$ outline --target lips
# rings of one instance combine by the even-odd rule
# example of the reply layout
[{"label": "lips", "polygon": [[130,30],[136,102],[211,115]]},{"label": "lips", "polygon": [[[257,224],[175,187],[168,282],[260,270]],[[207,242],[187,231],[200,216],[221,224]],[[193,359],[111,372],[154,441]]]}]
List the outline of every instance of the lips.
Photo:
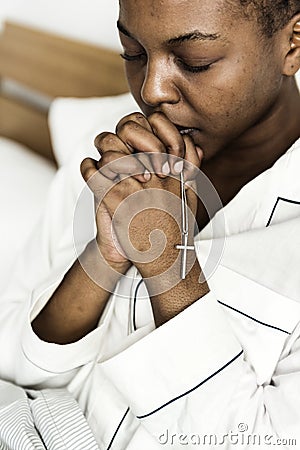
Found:
[{"label": "lips", "polygon": [[183,126],[175,124],[176,128],[177,128],[181,135],[185,135],[195,133],[193,132],[201,131],[198,128]]}]

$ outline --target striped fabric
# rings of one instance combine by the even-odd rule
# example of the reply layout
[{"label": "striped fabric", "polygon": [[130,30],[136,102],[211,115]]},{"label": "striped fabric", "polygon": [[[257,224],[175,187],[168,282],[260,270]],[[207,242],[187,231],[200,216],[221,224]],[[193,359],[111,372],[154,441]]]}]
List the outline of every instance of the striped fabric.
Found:
[{"label": "striped fabric", "polygon": [[26,391],[21,388],[0,380],[0,450],[100,450],[89,427],[77,403],[72,397],[66,389],[49,389],[38,391],[28,390]]}]

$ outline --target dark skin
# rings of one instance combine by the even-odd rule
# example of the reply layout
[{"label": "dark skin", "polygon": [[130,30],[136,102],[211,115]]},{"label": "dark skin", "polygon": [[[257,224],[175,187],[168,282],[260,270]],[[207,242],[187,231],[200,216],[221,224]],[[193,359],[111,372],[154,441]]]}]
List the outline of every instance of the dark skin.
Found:
[{"label": "dark skin", "polygon": [[[141,55],[140,60],[127,61],[126,68],[130,88],[137,102],[147,117],[155,111],[162,111],[172,122],[187,128],[194,127],[201,130],[191,133],[193,140],[204,152],[201,170],[208,175],[216,188],[225,206],[245,184],[272,165],[300,136],[300,100],[295,80],[291,77],[299,68],[299,47],[291,49],[293,26],[299,18],[295,17],[287,27],[269,40],[263,36],[255,23],[223,12],[224,2],[215,2],[215,10],[211,1],[192,2],[187,6],[185,1],[163,2],[141,18],[133,13],[138,3],[122,1],[119,24],[121,41],[128,56]],[[206,224],[207,218],[200,206],[197,221],[200,228]],[[195,29],[213,36],[205,39],[190,36]],[[183,64],[203,67],[201,72],[191,72]],[[180,23],[166,19],[172,15],[172,9],[181,19]],[[169,44],[170,38],[187,35],[186,39]],[[182,152],[175,152],[181,138],[178,136],[172,153],[183,157]],[[198,8],[202,14],[194,13]]]},{"label": "dark skin", "polygon": [[[121,173],[131,177],[118,184],[104,200],[96,215],[97,228],[102,231],[97,234],[96,243],[109,267],[115,268],[115,274],[123,274],[132,263],[138,268],[147,284],[157,327],[172,318],[208,292],[207,283],[198,284],[201,269],[197,261],[193,264],[187,279],[159,295],[152,295],[151,284],[147,280],[161,269],[162,273],[177,259],[178,251],[174,250],[174,242],[180,242],[180,230],[170,218],[159,212],[142,211],[134,220],[129,230],[130,237],[135,248],[145,251],[145,225],[149,234],[159,223],[167,238],[166,250],[154,263],[136,263],[130,256],[130,249],[120,229],[115,230],[118,243],[117,248],[111,234],[111,219],[119,204],[131,194],[137,192],[151,194],[150,187],[180,195],[178,183],[162,172],[162,160],[155,158],[149,160],[156,174],[143,174],[149,163],[135,161],[122,166],[122,158],[133,153],[145,156],[149,152],[183,158],[205,172],[214,184],[224,204],[228,203],[244,185],[273,164],[300,137],[300,97],[293,77],[300,65],[300,43],[295,38],[294,28],[300,17],[296,16],[270,40],[263,36],[255,18],[246,21],[242,14],[233,14],[224,0],[164,0],[121,0],[118,26],[126,60],[125,66],[130,89],[144,114],[134,113],[120,120],[115,133],[101,133],[95,141],[102,157],[100,161],[84,160],[81,168],[83,176],[97,197],[97,188]],[[33,323],[34,330],[42,339],[60,343],[74,342],[96,327],[110,293],[91,281],[77,260],[44,309]],[[100,273],[110,281],[112,291],[119,275],[111,276],[102,261],[96,261],[96,254],[91,243],[82,255],[92,267],[98,267]],[[193,207],[200,230],[208,220],[201,204]],[[195,196],[188,191],[189,203],[195,205]],[[178,175],[173,160],[170,164],[171,173]],[[192,178],[192,173],[185,169],[185,178]],[[141,175],[130,176],[139,168]],[[106,165],[114,160],[114,167]],[[121,255],[118,249],[119,245],[124,251]]]}]

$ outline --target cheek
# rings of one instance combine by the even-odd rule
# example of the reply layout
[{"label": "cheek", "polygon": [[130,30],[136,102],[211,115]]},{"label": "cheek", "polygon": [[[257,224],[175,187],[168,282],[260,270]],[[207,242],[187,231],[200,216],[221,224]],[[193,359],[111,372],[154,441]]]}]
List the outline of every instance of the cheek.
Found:
[{"label": "cheek", "polygon": [[238,63],[221,72],[215,71],[214,76],[207,76],[205,82],[203,81],[197,91],[197,95],[193,97],[197,99],[197,106],[193,105],[203,117],[206,122],[208,127],[216,132],[225,132],[229,130],[234,133],[234,132],[250,125],[257,120],[263,109],[266,108],[270,98],[270,92],[264,92],[264,85],[270,85],[269,80],[265,81],[260,69],[255,71],[250,67]]}]

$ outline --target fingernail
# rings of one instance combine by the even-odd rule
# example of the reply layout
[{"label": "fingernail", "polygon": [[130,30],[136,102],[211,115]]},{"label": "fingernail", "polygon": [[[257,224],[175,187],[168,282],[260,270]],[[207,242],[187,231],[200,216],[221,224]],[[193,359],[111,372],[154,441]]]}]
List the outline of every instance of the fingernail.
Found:
[{"label": "fingernail", "polygon": [[175,172],[180,173],[183,171],[183,161],[179,161],[174,164],[174,168]]},{"label": "fingernail", "polygon": [[169,175],[170,171],[170,167],[168,162],[165,162],[162,167],[162,173],[165,175]]},{"label": "fingernail", "polygon": [[144,173],[144,177],[146,181],[149,181],[151,177],[151,176],[150,172],[146,169]]}]

